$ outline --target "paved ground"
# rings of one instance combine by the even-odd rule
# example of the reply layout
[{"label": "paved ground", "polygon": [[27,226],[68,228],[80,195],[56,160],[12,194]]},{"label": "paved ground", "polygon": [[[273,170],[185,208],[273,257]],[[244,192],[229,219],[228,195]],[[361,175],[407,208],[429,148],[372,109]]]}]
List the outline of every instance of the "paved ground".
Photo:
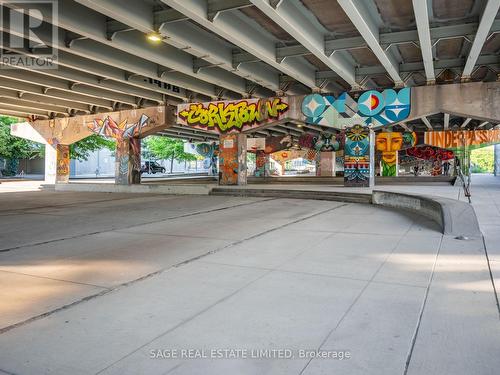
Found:
[{"label": "paved ground", "polygon": [[[2,183],[0,201],[0,374],[99,374],[406,374],[498,374],[500,363],[500,322],[482,239],[462,241],[442,236],[434,224],[416,216],[367,205],[306,200],[87,193],[62,193],[30,191],[29,184],[22,185],[23,192]],[[491,247],[498,246],[498,217],[489,204],[480,209],[479,219],[489,227]],[[239,356],[235,359],[152,359],[170,354],[179,357],[190,354]],[[310,350],[332,356],[348,352],[350,359],[301,358],[302,350]],[[482,192],[482,201],[500,203],[496,184]],[[281,349],[285,352],[263,352],[259,357],[294,355],[292,359],[250,358],[267,349]],[[224,349],[247,350],[246,359]],[[185,353],[181,349],[198,349],[204,352]],[[499,260],[491,250],[492,263]]]}]

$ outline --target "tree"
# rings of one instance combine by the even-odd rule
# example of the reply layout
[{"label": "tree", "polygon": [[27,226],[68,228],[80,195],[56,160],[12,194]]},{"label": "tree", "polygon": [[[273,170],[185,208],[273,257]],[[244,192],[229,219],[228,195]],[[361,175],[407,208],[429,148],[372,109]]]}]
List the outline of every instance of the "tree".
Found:
[{"label": "tree", "polygon": [[170,174],[173,170],[173,160],[182,161],[189,161],[197,159],[195,155],[184,152],[184,141],[167,137],[159,136],[151,136],[144,139],[144,145],[152,156],[158,159],[170,159]]},{"label": "tree", "polygon": [[473,150],[471,153],[471,173],[493,173],[494,161],[494,150],[493,146],[485,147]]},{"label": "tree", "polygon": [[34,142],[13,136],[10,133],[10,125],[20,121],[16,118],[5,116],[0,116],[0,158],[7,160],[7,167],[4,173],[8,175],[16,175],[19,162],[19,159],[29,158],[30,159],[38,156],[43,155],[43,146]]},{"label": "tree", "polygon": [[88,159],[90,153],[101,149],[106,148],[112,151],[116,148],[115,141],[108,139],[96,134],[94,134],[75,143],[70,146],[70,158],[75,159],[80,161],[84,161]]}]

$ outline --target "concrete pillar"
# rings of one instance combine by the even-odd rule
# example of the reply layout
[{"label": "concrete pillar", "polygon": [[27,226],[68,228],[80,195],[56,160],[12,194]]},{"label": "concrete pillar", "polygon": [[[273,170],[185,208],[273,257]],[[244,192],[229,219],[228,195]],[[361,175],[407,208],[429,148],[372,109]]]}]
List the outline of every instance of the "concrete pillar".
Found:
[{"label": "concrete pillar", "polygon": [[47,143],[45,146],[45,183],[51,184],[60,183],[67,183],[69,180],[70,168],[69,145],[64,145],[58,144],[54,145]]},{"label": "concrete pillar", "polygon": [[399,162],[399,155],[398,151],[387,151],[382,153],[380,165],[381,176],[398,176]]},{"label": "concrete pillar", "polygon": [[228,134],[224,135],[221,135],[219,145],[220,149],[219,160],[219,185],[246,185],[247,181],[247,177],[246,173],[247,169],[246,165],[247,143],[247,138],[246,134]]},{"label": "concrete pillar", "polygon": [[369,187],[374,185],[374,170],[375,142],[374,132],[365,126],[359,125],[354,126],[346,129],[345,137],[344,158],[344,185],[350,187]]},{"label": "concrete pillar", "polygon": [[335,176],[335,152],[327,151],[319,152],[319,161],[317,164],[316,175],[319,176],[329,176],[327,177]]},{"label": "concrete pillar", "polygon": [[141,180],[141,175],[140,171],[141,167],[141,140],[138,138],[124,138],[126,139],[117,140],[116,146],[115,165],[115,184],[123,185],[140,184]]},{"label": "concrete pillar", "polygon": [[256,165],[254,175],[256,177],[264,177],[269,176],[270,162],[270,155],[266,154],[264,150],[257,150],[256,153],[256,159],[255,163]]},{"label": "concrete pillar", "polygon": [[495,146],[494,144],[494,175],[496,176],[500,176],[500,144],[496,144]]}]

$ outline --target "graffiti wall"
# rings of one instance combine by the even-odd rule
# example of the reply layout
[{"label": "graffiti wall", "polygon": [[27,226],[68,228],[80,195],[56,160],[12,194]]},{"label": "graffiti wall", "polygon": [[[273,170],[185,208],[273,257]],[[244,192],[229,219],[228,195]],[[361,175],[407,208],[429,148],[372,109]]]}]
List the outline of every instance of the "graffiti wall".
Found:
[{"label": "graffiti wall", "polygon": [[66,183],[69,181],[70,167],[70,156],[69,145],[65,145],[57,144],[56,147],[56,183]]},{"label": "graffiti wall", "polygon": [[217,167],[218,161],[219,147],[216,142],[207,143],[209,142],[202,142],[198,143],[186,142],[184,145],[184,152],[200,156],[205,158],[204,163],[204,167],[209,170],[209,175],[217,176]]},{"label": "graffiti wall", "polygon": [[410,88],[404,88],[398,91],[392,89],[388,89],[381,92],[373,90],[367,91],[361,94],[357,100],[353,99],[349,94],[344,92],[336,98],[330,95],[314,94],[308,95],[303,99],[301,109],[307,123],[329,126],[339,129],[350,127],[356,124],[361,124],[367,126],[382,126],[401,121],[407,118],[410,112],[411,98],[410,96],[411,92]]},{"label": "graffiti wall", "polygon": [[459,131],[440,131],[426,132],[424,138],[424,143],[427,145],[454,150],[466,147],[471,149],[488,146],[494,144],[500,143],[500,129],[495,129],[493,130],[481,130]]},{"label": "graffiti wall", "polygon": [[376,151],[381,153],[381,176],[398,176],[398,151],[407,148],[415,146],[417,142],[417,134],[413,132],[379,132],[376,137]]},{"label": "graffiti wall", "polygon": [[341,132],[335,135],[335,134],[328,132],[324,132],[318,135],[314,135],[310,133],[303,133],[299,138],[299,146],[306,148],[313,149],[319,152],[332,151],[338,151],[343,143],[344,132]]},{"label": "graffiti wall", "polygon": [[352,187],[370,187],[373,183],[373,157],[374,159],[373,147],[369,147],[373,137],[372,133],[367,126],[355,125],[352,127],[346,129],[345,137],[344,158],[344,185]]},{"label": "graffiti wall", "polygon": [[246,184],[246,135],[238,134],[227,134],[222,136],[221,135],[219,147],[219,185],[242,185]]},{"label": "graffiti wall", "polygon": [[255,171],[254,173],[255,177],[265,177],[269,175],[269,158],[270,160],[269,154],[268,154],[263,150],[257,150],[256,152]]},{"label": "graffiti wall", "polygon": [[261,125],[268,122],[280,120],[290,107],[284,98],[269,98],[267,99],[245,99],[237,101],[224,101],[201,103],[180,104],[177,108],[177,123],[188,126],[205,130],[212,131],[222,134],[234,131],[239,131]]},{"label": "graffiti wall", "polygon": [[125,139],[120,142],[117,142],[115,157],[115,183],[124,185],[133,184],[139,184],[141,180],[141,140],[138,138],[132,138],[128,139]]}]

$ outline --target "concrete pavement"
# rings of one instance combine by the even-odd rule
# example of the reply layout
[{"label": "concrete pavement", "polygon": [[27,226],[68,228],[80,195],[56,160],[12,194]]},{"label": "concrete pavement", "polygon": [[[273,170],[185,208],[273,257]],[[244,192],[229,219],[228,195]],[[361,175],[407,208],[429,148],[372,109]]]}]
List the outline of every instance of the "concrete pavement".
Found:
[{"label": "concrete pavement", "polygon": [[[497,374],[500,367],[500,323],[482,240],[461,241],[440,234],[435,223],[413,215],[369,205],[307,200],[218,197],[24,191],[0,195],[0,370],[11,374],[334,374]],[[349,353],[349,360],[311,358],[319,349],[323,353]],[[264,349],[290,350],[294,358],[269,358]],[[210,358],[184,359],[181,349],[198,349]],[[493,215],[477,213],[485,224],[490,217],[491,233],[497,224]],[[224,349],[241,350],[234,360]],[[216,350],[228,359],[213,358],[211,350]],[[495,247],[499,242],[488,235],[486,241]],[[495,189],[481,194],[497,197]],[[175,353],[177,358],[160,358]],[[307,349],[310,356],[300,356]]]}]

